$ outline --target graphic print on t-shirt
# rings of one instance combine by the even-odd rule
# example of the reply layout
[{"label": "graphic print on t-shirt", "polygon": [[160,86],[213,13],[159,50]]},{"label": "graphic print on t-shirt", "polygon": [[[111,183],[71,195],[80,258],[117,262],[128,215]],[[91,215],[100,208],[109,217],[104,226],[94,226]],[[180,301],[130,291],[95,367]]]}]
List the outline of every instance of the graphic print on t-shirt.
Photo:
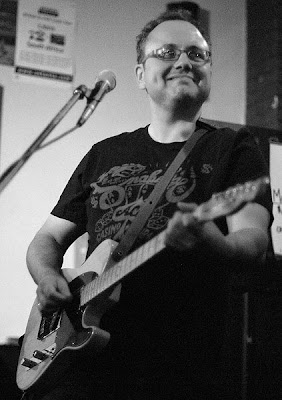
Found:
[{"label": "graphic print on t-shirt", "polygon": [[[95,210],[100,210],[101,216],[96,223],[95,229],[97,244],[109,237],[117,241],[121,238],[129,225],[136,216],[144,201],[150,194],[159,180],[163,175],[165,171],[161,169],[150,171],[144,165],[131,163],[113,167],[107,172],[102,174],[95,182],[91,184],[91,205]],[[147,241],[155,234],[159,232],[165,228],[171,215],[168,215],[167,208],[169,204],[176,203],[185,199],[193,192],[196,184],[196,177],[193,169],[191,166],[189,179],[183,168],[179,168],[175,175],[166,189],[163,197],[148,220],[146,225],[142,232],[142,240]]]}]

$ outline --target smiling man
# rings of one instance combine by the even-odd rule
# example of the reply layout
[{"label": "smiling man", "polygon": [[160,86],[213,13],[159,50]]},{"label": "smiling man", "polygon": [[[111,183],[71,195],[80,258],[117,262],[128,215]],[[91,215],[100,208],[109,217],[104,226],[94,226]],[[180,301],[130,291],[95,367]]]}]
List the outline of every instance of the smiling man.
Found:
[{"label": "smiling man", "polygon": [[[211,79],[211,49],[209,39],[187,12],[167,12],[146,25],[137,38],[137,65],[135,69],[139,88],[146,91],[151,112],[151,121],[148,126],[112,137],[94,145],[75,170],[55,207],[29,246],[26,260],[29,270],[37,285],[38,308],[43,315],[67,308],[68,312],[77,305],[76,293],[72,292],[61,270],[64,253],[73,241],[86,231],[89,236],[88,256],[97,251],[97,261],[105,238],[120,242],[141,208],[184,144],[201,131],[202,135],[189,155],[177,169],[141,230],[130,251],[137,250],[127,260],[127,266],[137,262],[141,265],[123,280],[119,302],[102,316],[101,327],[112,335],[110,341],[101,353],[96,354],[90,349],[68,367],[67,372],[56,372],[56,379],[28,390],[25,396],[31,400],[87,399],[104,400],[220,400],[235,399],[230,388],[221,380],[220,355],[223,344],[228,302],[226,288],[230,273],[256,268],[263,261],[268,244],[268,230],[271,219],[271,199],[267,191],[248,203],[243,202],[229,216],[217,211],[228,209],[235,193],[235,202],[243,198],[245,193],[240,187],[214,199],[222,200],[226,207],[196,206],[208,201],[214,194],[250,180],[256,180],[269,173],[255,142],[246,130],[217,129],[200,120],[202,104],[209,98]],[[97,309],[90,307],[94,325],[102,309],[102,305]],[[68,333],[63,327],[57,327],[60,338]],[[247,186],[246,193],[252,192],[255,185]],[[165,239],[159,252],[160,238]],[[68,340],[73,341],[73,329]]]},{"label": "smiling man", "polygon": [[[210,91],[211,67],[211,54],[207,41],[193,24],[185,21],[176,21],[170,20],[158,25],[149,35],[142,51],[143,55],[136,69],[139,87],[146,90],[148,94],[152,113],[152,119],[149,133],[162,142],[172,141],[183,140],[187,139],[189,134],[195,130],[195,123],[199,119],[201,107],[204,102],[208,98]],[[174,124],[175,121],[182,122],[176,132]],[[162,128],[165,124],[171,128],[171,134]],[[191,124],[187,133],[187,123]],[[162,121],[163,126],[159,126]]]}]

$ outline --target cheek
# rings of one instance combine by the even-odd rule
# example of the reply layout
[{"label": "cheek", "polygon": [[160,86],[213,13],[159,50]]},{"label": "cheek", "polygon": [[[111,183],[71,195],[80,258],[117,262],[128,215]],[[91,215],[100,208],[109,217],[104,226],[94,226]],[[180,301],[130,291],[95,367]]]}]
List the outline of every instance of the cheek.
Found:
[{"label": "cheek", "polygon": [[162,76],[160,74],[156,73],[151,73],[146,76],[145,82],[147,87],[150,86],[157,87],[164,86],[164,80]]},{"label": "cheek", "polygon": [[206,84],[210,85],[211,79],[211,72],[210,70],[206,71],[205,70],[203,71],[199,71],[198,77],[199,79],[199,84],[201,87],[204,83],[205,86]]},{"label": "cheek", "polygon": [[210,67],[211,66],[207,66],[206,70],[205,68],[203,72],[203,73],[205,77],[206,80],[210,81],[211,79],[212,71]]},{"label": "cheek", "polygon": [[145,75],[144,76],[146,84],[161,85],[161,86],[165,84],[166,78],[166,77],[170,71],[170,70],[169,66],[158,65],[156,66],[150,66],[148,65],[145,71]]}]

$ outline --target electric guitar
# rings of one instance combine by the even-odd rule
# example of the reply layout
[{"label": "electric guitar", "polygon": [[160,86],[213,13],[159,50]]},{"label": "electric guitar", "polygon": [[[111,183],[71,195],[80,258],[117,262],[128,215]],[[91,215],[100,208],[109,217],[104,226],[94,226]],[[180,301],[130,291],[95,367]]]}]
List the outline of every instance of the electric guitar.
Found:
[{"label": "electric guitar", "polygon": [[[110,334],[99,327],[100,319],[105,312],[118,301],[122,279],[165,248],[165,230],[118,262],[114,261],[111,256],[118,243],[108,239],[100,244],[80,268],[63,268],[62,272],[68,283],[74,299],[71,304],[49,315],[42,315],[38,309],[38,302],[36,298],[32,307],[25,332],[17,369],[17,386],[24,391],[37,386],[44,387],[57,378],[78,355],[93,357],[93,352],[98,352],[106,346],[110,338]],[[208,221],[234,213],[247,203],[253,201],[266,187],[269,183],[268,177],[264,177],[230,188],[223,192],[213,195],[210,200],[198,206],[193,214],[200,221]]]}]

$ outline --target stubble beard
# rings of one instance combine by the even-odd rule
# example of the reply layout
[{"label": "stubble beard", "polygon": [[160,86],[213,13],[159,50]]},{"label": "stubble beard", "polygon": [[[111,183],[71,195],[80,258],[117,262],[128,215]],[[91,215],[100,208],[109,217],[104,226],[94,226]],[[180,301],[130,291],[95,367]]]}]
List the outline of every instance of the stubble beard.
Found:
[{"label": "stubble beard", "polygon": [[166,105],[168,110],[172,111],[176,115],[183,116],[191,114],[191,116],[198,113],[202,106],[204,102],[208,99],[209,95],[209,91],[197,93],[189,91],[184,88],[179,88],[176,93],[175,93],[166,99]]}]

